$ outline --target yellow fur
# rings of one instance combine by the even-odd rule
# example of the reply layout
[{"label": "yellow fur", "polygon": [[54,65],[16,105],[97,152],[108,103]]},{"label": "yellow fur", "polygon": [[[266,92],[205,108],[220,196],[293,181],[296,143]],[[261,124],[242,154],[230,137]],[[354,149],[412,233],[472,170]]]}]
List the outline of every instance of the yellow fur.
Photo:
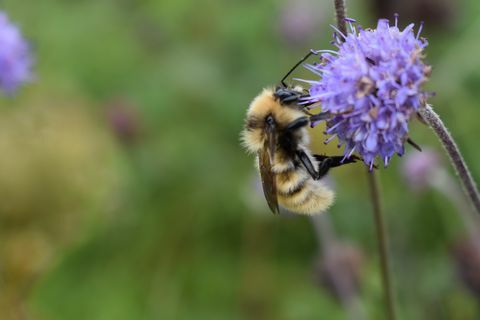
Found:
[{"label": "yellow fur", "polygon": [[[314,180],[302,165],[295,166],[294,159],[292,159],[284,152],[278,148],[273,156],[272,169],[276,176],[277,194],[277,198],[280,205],[293,212],[304,214],[312,214],[319,213],[327,209],[333,202],[334,198],[334,194],[322,181]],[[274,90],[267,88],[252,101],[247,111],[246,126],[242,133],[241,138],[244,146],[251,153],[257,153],[264,147],[265,137],[263,126],[268,115],[273,115],[278,128],[281,129],[297,119],[305,116],[304,112],[294,106],[289,106],[281,105],[274,95]],[[297,130],[295,138],[299,149],[305,152],[310,159],[314,167],[318,169],[318,162],[311,154],[308,148],[309,140],[309,135],[306,128],[302,128]],[[301,88],[295,89],[301,92]]]},{"label": "yellow fur", "polygon": [[[277,123],[285,125],[305,115],[302,111],[282,106],[275,98],[273,94],[274,93],[272,89],[264,89],[261,94],[256,97],[251,103],[247,112],[247,120],[252,117],[263,119],[269,114],[273,114]],[[255,153],[262,149],[264,144],[264,135],[262,129],[257,129],[253,130],[244,130],[242,133],[242,142],[249,152]],[[308,136],[306,129],[302,129],[307,134],[303,135],[308,139]],[[308,144],[308,140],[307,140],[303,143]]]},{"label": "yellow fur", "polygon": [[328,209],[333,204],[334,198],[333,190],[328,189],[322,182],[311,179],[306,187],[299,194],[292,197],[287,197],[279,196],[278,199],[280,204],[291,211],[299,213],[311,215],[320,213]]}]

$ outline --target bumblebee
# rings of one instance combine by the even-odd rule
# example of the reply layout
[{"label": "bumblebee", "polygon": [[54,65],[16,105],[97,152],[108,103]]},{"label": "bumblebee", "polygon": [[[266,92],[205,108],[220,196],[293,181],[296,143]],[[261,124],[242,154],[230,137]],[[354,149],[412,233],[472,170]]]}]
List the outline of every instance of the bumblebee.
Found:
[{"label": "bumblebee", "polygon": [[279,213],[279,205],[293,212],[303,214],[313,214],[322,212],[332,205],[334,198],[334,193],[321,179],[328,173],[331,168],[354,162],[360,158],[353,156],[346,160],[343,156],[329,156],[313,154],[309,148],[309,135],[307,128],[312,122],[324,119],[329,116],[324,113],[313,115],[306,111],[306,106],[299,103],[307,96],[307,92],[300,86],[292,87],[285,84],[285,80],[303,61],[316,52],[312,51],[302,59],[287,73],[276,87],[264,89],[251,103],[248,109],[241,137],[244,146],[248,152],[255,154],[262,183],[263,191],[269,207],[273,213]]}]

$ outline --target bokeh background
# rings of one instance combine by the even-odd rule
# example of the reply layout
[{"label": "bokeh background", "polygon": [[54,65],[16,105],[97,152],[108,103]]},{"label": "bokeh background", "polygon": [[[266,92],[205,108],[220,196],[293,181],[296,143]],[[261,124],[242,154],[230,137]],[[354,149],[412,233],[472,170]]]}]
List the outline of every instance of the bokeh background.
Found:
[{"label": "bokeh background", "polygon": [[[0,319],[82,320],[179,319],[385,319],[374,229],[364,165],[358,164],[334,170],[329,178],[337,191],[336,205],[322,218],[314,220],[300,216],[272,216],[265,203],[251,159],[238,143],[247,105],[261,88],[274,83],[311,48],[329,48],[334,18],[332,0],[200,1],[174,0],[49,0],[35,1],[3,0],[0,4],[31,42],[36,58],[36,80],[19,91],[15,97],[0,99]],[[388,223],[393,280],[400,319],[480,319],[480,251],[464,200],[433,134],[417,120],[411,124],[413,140],[437,155],[432,164],[441,174],[412,186],[402,169],[408,159],[395,157],[389,168],[380,170],[382,200]],[[349,15],[366,27],[375,27],[377,17],[393,17],[394,12],[400,13],[400,25],[426,20],[423,35],[430,39],[426,60],[434,67],[428,89],[437,93],[431,101],[456,138],[478,182],[480,178],[479,118],[480,78],[480,3],[476,0],[393,0],[347,1]],[[324,146],[320,128],[312,133],[316,153],[340,154],[334,145]],[[299,69],[295,77],[309,76],[306,71]],[[339,290],[337,279],[346,279]]]}]

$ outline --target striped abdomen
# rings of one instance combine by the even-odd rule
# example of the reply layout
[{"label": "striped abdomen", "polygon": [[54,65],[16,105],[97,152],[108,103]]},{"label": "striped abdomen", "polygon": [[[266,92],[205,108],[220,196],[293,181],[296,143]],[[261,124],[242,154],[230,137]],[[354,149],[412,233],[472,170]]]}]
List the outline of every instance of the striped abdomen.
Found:
[{"label": "striped abdomen", "polygon": [[[322,181],[313,179],[303,166],[296,167],[290,159],[285,161],[277,162],[273,168],[276,173],[276,180],[278,200],[279,204],[291,211],[299,213],[310,214],[319,213],[327,209],[333,202],[334,194]],[[316,160],[311,161],[317,166]]]}]

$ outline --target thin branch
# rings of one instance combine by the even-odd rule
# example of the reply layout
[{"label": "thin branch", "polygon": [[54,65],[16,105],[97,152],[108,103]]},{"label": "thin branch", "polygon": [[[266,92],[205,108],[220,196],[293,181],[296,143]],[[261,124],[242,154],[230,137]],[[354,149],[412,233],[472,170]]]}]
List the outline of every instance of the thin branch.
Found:
[{"label": "thin branch", "polygon": [[385,225],[383,214],[381,207],[376,173],[367,171],[368,181],[373,209],[379,254],[383,288],[388,317],[386,318],[389,320],[395,320],[395,306],[394,304],[389,265],[388,254],[387,231]]},{"label": "thin branch", "polygon": [[[345,36],[347,33],[347,29],[346,22],[345,17],[346,19],[346,14],[345,1],[343,0],[334,0],[336,18],[337,22],[337,27],[341,33],[342,32]],[[342,39],[342,37],[339,38]]]},{"label": "thin branch", "polygon": [[433,130],[439,139],[447,153],[457,174],[461,181],[462,185],[476,212],[480,214],[480,195],[477,187],[458,147],[456,143],[440,118],[428,103],[425,107],[420,109],[419,113],[422,118]]}]

